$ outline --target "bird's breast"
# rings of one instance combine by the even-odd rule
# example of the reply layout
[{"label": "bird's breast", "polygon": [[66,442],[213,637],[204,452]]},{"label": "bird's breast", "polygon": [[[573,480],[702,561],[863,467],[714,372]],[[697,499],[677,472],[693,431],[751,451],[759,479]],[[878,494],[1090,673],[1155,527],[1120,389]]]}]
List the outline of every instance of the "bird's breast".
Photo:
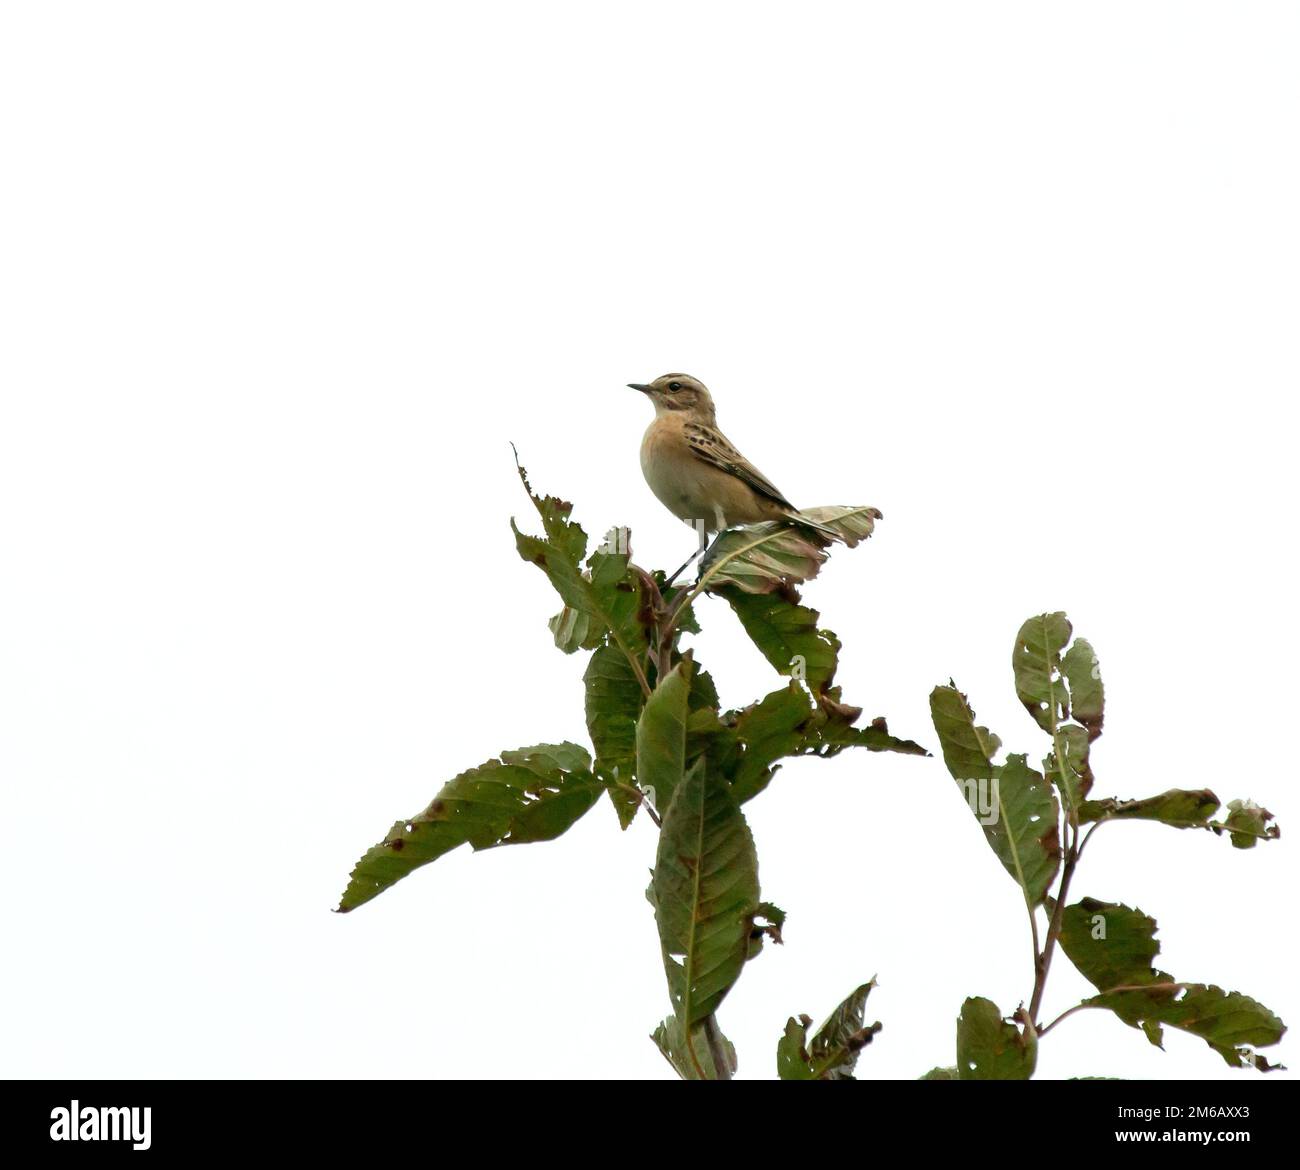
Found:
[{"label": "bird's breast", "polygon": [[654,495],[675,515],[689,523],[701,517],[701,508],[705,506],[693,465],[695,461],[679,425],[670,417],[658,417],[648,426],[642,441],[640,455],[643,474]]}]

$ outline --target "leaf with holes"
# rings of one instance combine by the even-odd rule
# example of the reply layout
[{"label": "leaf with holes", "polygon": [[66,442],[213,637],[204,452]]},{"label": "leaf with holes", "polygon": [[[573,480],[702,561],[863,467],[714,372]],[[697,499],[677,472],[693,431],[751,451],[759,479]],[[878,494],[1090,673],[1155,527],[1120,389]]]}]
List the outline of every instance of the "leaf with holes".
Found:
[{"label": "leaf with holes", "polygon": [[876,521],[883,519],[882,514],[877,508],[866,506],[842,506],[836,505],[803,509],[799,514],[834,532],[838,540],[851,548],[872,535]]},{"label": "leaf with holes", "polygon": [[705,1025],[697,1025],[692,1031],[689,1047],[684,1041],[682,1028],[676,1017],[672,1016],[661,1023],[651,1037],[662,1054],[683,1080],[728,1080],[738,1067],[735,1048],[725,1037],[718,1033],[716,1046],[710,1045]]},{"label": "leaf with holes", "polygon": [[1080,824],[1106,820],[1146,820],[1155,821],[1177,828],[1210,828],[1210,819],[1219,808],[1220,802],[1216,795],[1208,789],[1196,790],[1171,789],[1156,796],[1131,800],[1112,798],[1084,801],[1079,808]]},{"label": "leaf with holes", "polygon": [[1097,655],[1086,639],[1077,637],[1062,659],[1062,670],[1068,682],[1071,718],[1087,729],[1089,740],[1095,739],[1101,734],[1104,718],[1104,688],[1101,678]]},{"label": "leaf with holes", "polygon": [[[1096,656],[1090,643],[1080,637],[1062,654],[1071,637],[1072,627],[1064,612],[1037,615],[1024,623],[1018,633],[1013,653],[1013,667],[1018,696],[1033,718],[1053,739],[1053,748],[1044,762],[1045,774],[1058,786],[1070,809],[1077,808],[1092,787],[1093,777],[1089,761],[1090,745],[1101,733],[1104,713],[1104,693]],[[1067,722],[1073,714],[1076,722]]]},{"label": "leaf with holes", "polygon": [[715,1012],[745,965],[753,916],[760,902],[756,856],[752,836],[727,782],[709,769],[707,759],[699,760],[684,777],[663,817],[651,890],[674,1014],[684,1030],[693,1028]]},{"label": "leaf with holes", "polygon": [[[725,531],[716,539],[701,570],[699,589],[710,591],[733,586],[747,593],[762,594],[793,586],[813,578],[827,559],[826,547],[831,539],[814,529],[786,521],[773,521]],[[835,534],[837,538],[851,548],[869,536],[881,515],[877,509],[863,506],[847,507],[808,509],[804,514]]]},{"label": "leaf with holes", "polygon": [[965,696],[954,687],[936,687],[931,695],[932,720],[941,743],[946,765],[980,824],[995,855],[1019,886],[1031,908],[1041,903],[1056,874],[1060,862],[1059,829],[1059,806],[1052,788],[1041,774],[1027,766],[1025,755],[1010,755],[1004,765],[994,764],[993,756],[1001,744],[986,728],[979,726]]},{"label": "leaf with holes", "polygon": [[512,519],[511,524],[520,557],[542,568],[566,606],[549,624],[557,645],[566,652],[597,647],[605,637],[625,654],[645,693],[649,690],[643,667],[648,641],[647,628],[648,614],[642,583],[629,566],[629,542],[626,529],[615,529],[583,564],[588,538],[580,525],[570,520],[573,505],[554,496],[540,497],[533,493],[523,466],[517,468],[524,487],[541,520],[544,533],[542,538],[522,532]]},{"label": "leaf with holes", "polygon": [[505,753],[448,781],[429,805],[413,817],[395,823],[386,837],[358,860],[338,909],[344,913],[364,904],[418,868],[467,843],[476,850],[498,846],[550,840],[562,834],[595,804],[603,787],[590,770],[590,756],[581,746],[566,742],[558,745],[539,745]]},{"label": "leaf with holes", "polygon": [[595,753],[594,773],[609,786],[610,797],[623,829],[629,825],[640,805],[640,800],[633,788],[636,778],[636,730],[644,699],[638,680],[626,657],[616,646],[606,644],[598,647],[592,655],[584,676],[586,722]]},{"label": "leaf with holes", "polygon": [[1220,831],[1228,831],[1233,847],[1243,849],[1252,848],[1259,840],[1273,840],[1280,837],[1280,826],[1268,823],[1274,820],[1272,813],[1249,800],[1232,800],[1228,804],[1229,815]]},{"label": "leaf with holes", "polygon": [[[1032,1031],[1022,1031],[1015,1023],[1004,1019],[998,1007],[988,999],[976,997],[965,1000],[958,1022],[957,1035],[957,1067],[959,1080],[1025,1080],[1030,1078],[1035,1068],[1037,1041]],[[927,1079],[945,1079],[931,1076]]]},{"label": "leaf with holes", "polygon": [[1013,654],[1013,669],[1017,693],[1022,703],[1041,728],[1051,734],[1058,724],[1068,718],[1068,690],[1061,671],[1061,652],[1069,642],[1072,632],[1070,623],[1063,612],[1039,615],[1026,621],[1018,633]]},{"label": "leaf with holes", "polygon": [[1286,1027],[1274,1013],[1250,997],[1211,985],[1182,983],[1152,965],[1160,948],[1154,936],[1158,927],[1152,918],[1126,906],[1085,898],[1063,911],[1060,941],[1063,950],[1084,976],[1102,993],[1083,1002],[1088,1006],[1109,1009],[1128,1025],[1143,1031],[1154,1045],[1162,1046],[1163,1026],[1170,1026],[1200,1037],[1232,1067],[1254,1067],[1264,1072],[1274,1067],[1253,1049],[1278,1043]]},{"label": "leaf with holes", "polygon": [[854,990],[835,1010],[809,1042],[806,1036],[813,1020],[805,1015],[789,1019],[777,1050],[778,1076],[784,1080],[852,1080],[859,1054],[881,1029],[880,1022],[865,1025],[865,1005],[870,992],[875,986],[874,979]]}]

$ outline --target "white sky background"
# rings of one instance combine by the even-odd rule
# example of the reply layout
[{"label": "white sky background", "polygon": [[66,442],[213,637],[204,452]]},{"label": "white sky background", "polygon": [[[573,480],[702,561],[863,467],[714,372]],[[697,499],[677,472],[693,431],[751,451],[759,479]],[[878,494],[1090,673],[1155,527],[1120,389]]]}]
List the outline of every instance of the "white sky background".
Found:
[{"label": "white sky background", "polygon": [[[623,384],[685,369],[711,385],[726,433],[799,504],[874,503],[886,516],[869,545],[839,554],[804,596],[841,637],[844,696],[934,748],[927,693],[952,675],[1009,748],[1041,759],[1046,742],[1014,697],[1009,652],[1024,617],[1063,608],[1099,651],[1108,699],[1095,791],[1128,797],[1199,785],[1266,804],[1284,825],[1281,843],[1243,853],[1206,834],[1115,824],[1095,836],[1072,893],[1130,902],[1159,919],[1162,969],[1249,993],[1297,1023],[1294,576],[1300,15],[1292,4],[314,4],[6,6],[0,28],[0,385],[0,849],[8,895],[0,1073],[9,1076],[672,1076],[646,1035],[669,1008],[646,886],[655,833],[645,819],[624,835],[604,802],[557,844],[449,855],[348,917],[330,914],[356,857],[454,774],[508,747],[584,739],[580,657],[557,652],[544,623],[559,606],[544,576],[516,556],[507,519],[533,522],[510,460],[513,439],[538,488],[572,498],[589,533],[628,523],[639,563],[675,566],[694,538],[650,496],[636,459],[649,405]],[[789,1014],[825,1015],[858,981],[879,974],[869,1012],[886,1026],[859,1066],[862,1077],[911,1077],[953,1060],[954,1021],[965,995],[986,995],[1011,1012],[1032,987],[1023,908],[940,761],[850,754],[789,764],[748,811],[766,897],[788,910],[787,944],[751,963],[719,1015],[747,1077],[773,1076],[775,1043]],[[1169,1032],[1165,1054],[1103,1013],[1080,1013],[1043,1040],[1040,1076],[1238,1077],[1195,1038]],[[722,602],[705,603],[696,651],[734,707],[780,686]],[[1052,973],[1044,1016],[1071,1005],[1087,988],[1062,957]],[[1268,1055],[1300,1065],[1290,1041]]]}]

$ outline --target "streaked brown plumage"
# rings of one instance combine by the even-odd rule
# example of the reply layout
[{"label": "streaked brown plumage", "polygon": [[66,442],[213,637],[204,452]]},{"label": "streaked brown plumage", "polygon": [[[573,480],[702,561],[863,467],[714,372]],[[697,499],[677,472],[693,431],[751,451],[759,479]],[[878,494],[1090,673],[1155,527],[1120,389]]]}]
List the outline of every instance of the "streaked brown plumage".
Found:
[{"label": "streaked brown plumage", "polygon": [[715,533],[734,526],[785,519],[817,529],[834,538],[835,534],[801,515],[781,491],[732,445],[717,427],[715,407],[706,386],[688,374],[665,374],[649,384],[628,384],[650,397],[657,413],[644,435],[641,447],[641,469],[652,491],[673,514],[704,532]]}]

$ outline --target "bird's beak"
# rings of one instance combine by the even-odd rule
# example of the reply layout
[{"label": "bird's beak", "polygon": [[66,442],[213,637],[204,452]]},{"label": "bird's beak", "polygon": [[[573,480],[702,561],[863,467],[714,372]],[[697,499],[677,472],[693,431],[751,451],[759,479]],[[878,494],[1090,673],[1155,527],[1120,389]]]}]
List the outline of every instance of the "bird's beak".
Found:
[{"label": "bird's beak", "polygon": [[651,389],[650,385],[640,384],[627,384],[629,388],[645,393],[650,393]]}]

